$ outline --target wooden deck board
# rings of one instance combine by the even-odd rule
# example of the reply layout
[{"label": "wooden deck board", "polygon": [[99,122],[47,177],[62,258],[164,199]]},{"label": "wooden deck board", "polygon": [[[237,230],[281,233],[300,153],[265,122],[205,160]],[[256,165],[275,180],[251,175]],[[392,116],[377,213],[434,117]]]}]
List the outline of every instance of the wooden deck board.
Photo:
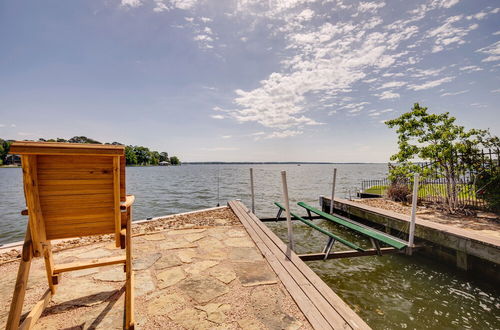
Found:
[{"label": "wooden deck board", "polygon": [[317,329],[369,329],[368,325],[339,297],[293,252],[287,250],[287,246],[266,226],[240,202],[231,200],[228,204],[243,224],[247,231],[287,289],[313,327]]}]

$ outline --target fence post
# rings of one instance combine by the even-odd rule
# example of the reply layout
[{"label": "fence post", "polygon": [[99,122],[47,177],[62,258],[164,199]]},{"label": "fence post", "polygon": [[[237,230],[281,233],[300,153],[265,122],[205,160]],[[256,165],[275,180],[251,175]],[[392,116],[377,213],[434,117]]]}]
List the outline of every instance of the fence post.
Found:
[{"label": "fence post", "polygon": [[251,205],[252,213],[256,214],[255,213],[255,202],[254,187],[253,170],[253,168],[250,168],[250,177],[251,195]]},{"label": "fence post", "polygon": [[335,193],[336,179],[337,170],[335,167],[333,173],[332,190],[331,197],[330,210],[330,214],[333,214],[334,204],[334,197]]},{"label": "fence post", "polygon": [[294,247],[293,230],[291,221],[290,206],[288,192],[286,175],[286,171],[281,171],[283,189],[284,205],[285,203],[287,221],[288,237],[288,250],[294,251]]},{"label": "fence post", "polygon": [[415,172],[414,177],[413,190],[412,201],[412,205],[411,220],[409,230],[409,236],[407,253],[408,255],[412,255],[412,249],[414,245],[414,239],[415,225],[417,208],[418,196],[419,174]]}]

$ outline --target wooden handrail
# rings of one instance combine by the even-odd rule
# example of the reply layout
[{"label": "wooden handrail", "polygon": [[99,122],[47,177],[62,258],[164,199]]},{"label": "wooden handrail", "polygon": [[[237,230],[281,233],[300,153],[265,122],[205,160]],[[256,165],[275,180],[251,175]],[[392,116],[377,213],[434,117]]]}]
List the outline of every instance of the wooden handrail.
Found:
[{"label": "wooden handrail", "polygon": [[135,196],[133,195],[127,195],[126,197],[126,201],[121,203],[120,208],[121,210],[125,210],[131,206],[134,202],[135,200]]}]

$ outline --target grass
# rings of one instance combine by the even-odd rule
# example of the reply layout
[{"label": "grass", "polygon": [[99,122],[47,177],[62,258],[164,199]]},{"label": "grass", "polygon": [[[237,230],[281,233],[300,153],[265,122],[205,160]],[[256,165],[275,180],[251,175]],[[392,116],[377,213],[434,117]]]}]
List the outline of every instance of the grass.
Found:
[{"label": "grass", "polygon": [[[447,193],[446,184],[420,184],[419,187],[418,197],[422,198],[431,196],[438,197],[446,197]],[[474,186],[466,184],[458,184],[457,187],[459,191],[458,197],[461,199],[473,200],[477,199],[475,190]],[[386,195],[388,187],[387,185],[375,185],[368,188],[362,192],[372,194]]]}]

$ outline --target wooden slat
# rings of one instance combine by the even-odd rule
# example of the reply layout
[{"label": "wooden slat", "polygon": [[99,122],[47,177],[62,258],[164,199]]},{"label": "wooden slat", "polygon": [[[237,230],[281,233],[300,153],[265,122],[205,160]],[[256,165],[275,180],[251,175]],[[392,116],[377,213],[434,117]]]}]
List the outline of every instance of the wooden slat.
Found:
[{"label": "wooden slat", "polygon": [[93,144],[56,143],[50,142],[36,142],[16,141],[11,144],[9,153],[23,155],[33,154],[40,155],[96,155],[100,156],[107,155],[111,156],[124,154],[124,146],[105,145]]},{"label": "wooden slat", "polygon": [[116,247],[120,247],[120,240],[121,222],[120,199],[120,157],[113,157],[113,184],[114,214],[115,236],[115,241]]},{"label": "wooden slat", "polygon": [[240,202],[229,202],[229,206],[233,205],[232,209],[241,209],[240,213],[252,220],[251,223],[259,227],[260,231],[265,234],[274,245],[278,248],[282,255],[288,258],[287,254],[291,261],[309,281],[311,285],[317,289],[330,304],[344,319],[353,329],[370,329],[368,325],[339,297],[334,293],[330,287],[323,282],[319,276],[312,271],[295,253],[288,253],[286,245],[266,226]]},{"label": "wooden slat", "polygon": [[125,172],[126,164],[126,160],[124,155],[123,154],[120,158],[120,201],[122,201],[122,202],[126,200],[126,176]]},{"label": "wooden slat", "polygon": [[44,257],[46,272],[49,288],[50,291],[52,295],[54,295],[56,291],[56,289],[57,283],[54,283],[53,272],[54,268],[54,264],[52,252],[52,246],[50,241],[48,241],[44,247]]},{"label": "wooden slat", "polygon": [[40,180],[40,186],[63,186],[84,185],[106,185],[110,184],[113,180],[105,179],[90,179],[84,180],[76,179],[72,180],[56,179],[52,179],[48,180]]},{"label": "wooden slat", "polygon": [[47,290],[42,297],[35,305],[21,325],[19,327],[20,330],[27,330],[32,328],[41,315],[43,311],[49,303],[52,297],[51,291]]},{"label": "wooden slat", "polygon": [[116,256],[118,257],[113,257],[98,259],[93,260],[89,262],[77,262],[62,264],[55,266],[54,270],[54,274],[59,274],[65,272],[73,271],[77,270],[97,267],[117,264],[121,264],[126,262],[126,258],[123,256]]},{"label": "wooden slat", "polygon": [[29,225],[31,232],[31,236],[33,244],[34,254],[36,256],[40,256],[43,252],[42,244],[46,242],[45,228],[39,199],[38,188],[39,183],[37,176],[37,156],[31,155],[33,156],[22,156],[23,172],[23,178],[24,190],[27,207],[29,211]]},{"label": "wooden slat", "polygon": [[244,215],[231,201],[229,205],[238,217],[257,246],[285,286],[290,294],[311,324],[316,329],[333,329],[333,328],[317,308],[314,303],[303,290],[307,288],[308,286],[301,287],[296,281],[296,279],[288,272],[290,265],[285,266],[278,260],[276,255],[271,250],[262,240],[255,229],[251,225],[250,221],[246,220]]},{"label": "wooden slat", "polygon": [[76,155],[40,155],[38,161],[40,168],[67,168],[91,170],[94,169],[108,169],[112,167],[112,157],[108,156],[98,156]]},{"label": "wooden slat", "polygon": [[135,324],[134,315],[134,276],[132,264],[132,242],[131,238],[132,234],[132,207],[128,207],[126,213],[127,217],[126,226],[125,240],[126,256],[126,280],[127,278],[126,287],[125,314],[126,314],[126,329],[133,329]]}]

